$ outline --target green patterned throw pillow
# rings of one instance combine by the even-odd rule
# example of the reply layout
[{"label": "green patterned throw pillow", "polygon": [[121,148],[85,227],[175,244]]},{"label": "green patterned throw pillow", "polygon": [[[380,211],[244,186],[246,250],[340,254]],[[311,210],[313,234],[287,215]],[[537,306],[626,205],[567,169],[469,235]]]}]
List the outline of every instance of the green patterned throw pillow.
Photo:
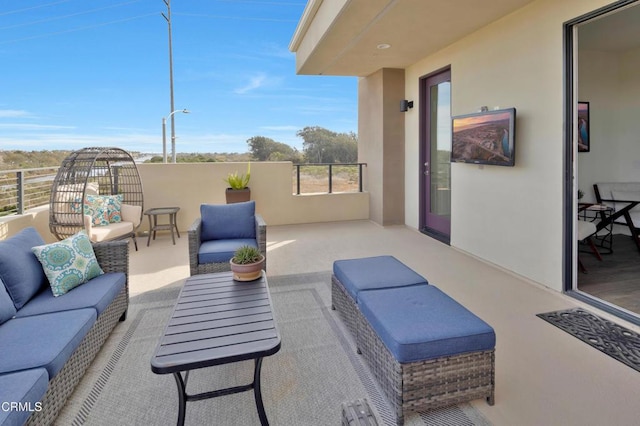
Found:
[{"label": "green patterned throw pillow", "polygon": [[64,294],[76,287],[104,273],[98,263],[90,241],[85,231],[83,230],[78,233],[62,241],[46,245],[33,247],[32,250],[40,262],[51,287],[53,293],[56,297]]},{"label": "green patterned throw pillow", "polygon": [[84,214],[92,216],[92,225],[97,226],[105,226],[111,223],[116,223],[121,222],[121,206],[123,197],[121,193],[116,195],[88,195],[85,197]]}]

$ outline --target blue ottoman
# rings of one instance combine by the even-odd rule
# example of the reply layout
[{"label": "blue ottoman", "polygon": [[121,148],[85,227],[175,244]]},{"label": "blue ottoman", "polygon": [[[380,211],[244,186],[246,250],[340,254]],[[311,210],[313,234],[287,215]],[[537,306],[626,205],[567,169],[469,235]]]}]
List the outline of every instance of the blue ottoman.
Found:
[{"label": "blue ottoman", "polygon": [[485,397],[491,406],[494,400],[495,333],[492,327],[433,285],[375,290],[358,293],[358,305],[361,314],[357,318],[357,344],[379,384],[395,410],[398,423],[403,424],[404,411],[427,410]]},{"label": "blue ottoman", "polygon": [[392,256],[381,256],[335,261],[333,265],[332,286],[332,308],[337,310],[352,335],[356,336],[356,317],[358,296],[361,292],[381,289],[428,284],[426,279]]}]

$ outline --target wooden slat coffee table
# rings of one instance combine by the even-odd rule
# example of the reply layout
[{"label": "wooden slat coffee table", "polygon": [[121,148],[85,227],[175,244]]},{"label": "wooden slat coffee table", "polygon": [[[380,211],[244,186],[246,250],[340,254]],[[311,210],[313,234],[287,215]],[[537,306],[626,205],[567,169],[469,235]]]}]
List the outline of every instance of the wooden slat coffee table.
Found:
[{"label": "wooden slat coffee table", "polygon": [[[279,351],[281,344],[280,336],[274,319],[272,305],[265,273],[258,280],[251,282],[233,281],[231,272],[196,275],[187,279],[180,293],[172,314],[151,361],[152,372],[159,374],[173,374],[178,388],[179,400],[178,425],[184,424],[187,401],[195,401],[253,390],[261,425],[269,425],[261,396],[260,375],[262,359]],[[186,388],[189,372],[196,369],[237,362],[251,359],[255,360],[253,383],[191,395],[187,395]]]}]

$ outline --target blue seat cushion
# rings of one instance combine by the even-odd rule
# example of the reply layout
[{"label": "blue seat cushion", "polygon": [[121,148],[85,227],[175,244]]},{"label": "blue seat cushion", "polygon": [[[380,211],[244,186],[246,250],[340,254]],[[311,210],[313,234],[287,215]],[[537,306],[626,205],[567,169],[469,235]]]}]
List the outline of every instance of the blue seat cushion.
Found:
[{"label": "blue seat cushion", "polygon": [[388,256],[381,256],[353,259],[335,261],[333,265],[333,273],[353,299],[354,301],[358,302],[358,293],[365,290],[374,290],[387,288],[408,286],[428,283],[426,279],[405,265],[394,257]]},{"label": "blue seat cushion", "polygon": [[494,349],[496,340],[494,330],[485,322],[433,285],[423,285],[364,292],[360,293],[359,307],[363,315],[388,349],[400,363],[405,363],[466,353]]},{"label": "blue seat cushion", "polygon": [[19,426],[23,425],[31,414],[38,409],[38,404],[44,396],[47,390],[49,381],[47,371],[42,368],[28,370],[0,375],[0,403],[23,403],[16,409],[11,409],[11,407],[0,407],[0,425],[7,426]]},{"label": "blue seat cushion", "polygon": [[10,319],[16,314],[16,309],[12,299],[7,292],[4,284],[0,278],[0,324],[1,324]]},{"label": "blue seat cushion", "polygon": [[41,367],[46,369],[50,379],[56,375],[73,353],[96,320],[97,315],[95,309],[87,308],[12,319],[0,326],[0,342],[2,342],[2,355],[0,359],[0,374],[4,373]]},{"label": "blue seat cushion", "polygon": [[255,218],[255,201],[245,202],[220,205],[206,204],[202,204],[200,208],[201,212],[201,241],[207,241],[221,239],[256,239]]},{"label": "blue seat cushion", "polygon": [[104,274],[92,279],[86,283],[73,289],[67,293],[61,296],[55,297],[50,289],[46,288],[29,301],[22,309],[17,312],[16,316],[17,318],[47,313],[57,312],[85,308],[94,308],[99,316],[110,304],[125,286],[126,281],[126,277],[124,273],[119,272]]},{"label": "blue seat cushion", "polygon": [[199,264],[228,262],[233,256],[235,251],[242,246],[247,245],[259,248],[256,239],[222,239],[203,242],[200,247],[198,254],[198,262]]},{"label": "blue seat cushion", "polygon": [[31,250],[32,247],[44,244],[44,241],[34,228],[30,227],[22,230],[17,234],[3,241],[0,241],[0,278],[4,283],[7,290],[12,299],[16,309],[19,309],[42,288],[47,285],[47,281],[41,265]]}]

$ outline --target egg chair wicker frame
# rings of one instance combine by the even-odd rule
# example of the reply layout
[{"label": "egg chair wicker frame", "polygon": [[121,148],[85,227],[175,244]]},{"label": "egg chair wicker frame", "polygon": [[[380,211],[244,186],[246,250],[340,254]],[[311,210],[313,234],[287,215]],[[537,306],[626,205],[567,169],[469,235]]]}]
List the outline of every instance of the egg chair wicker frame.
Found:
[{"label": "egg chair wicker frame", "polygon": [[142,213],[144,209],[143,189],[137,166],[131,155],[123,149],[111,147],[88,147],[73,152],[63,160],[52,185],[49,207],[49,227],[52,234],[60,240],[73,235],[84,228],[84,209],[79,207],[87,194],[87,186],[98,187],[98,195],[112,195],[121,194],[123,198],[122,203],[141,207],[140,212],[140,220],[132,233],[120,236],[116,239],[132,238],[137,249],[137,242],[135,238],[136,229],[142,221]]}]

